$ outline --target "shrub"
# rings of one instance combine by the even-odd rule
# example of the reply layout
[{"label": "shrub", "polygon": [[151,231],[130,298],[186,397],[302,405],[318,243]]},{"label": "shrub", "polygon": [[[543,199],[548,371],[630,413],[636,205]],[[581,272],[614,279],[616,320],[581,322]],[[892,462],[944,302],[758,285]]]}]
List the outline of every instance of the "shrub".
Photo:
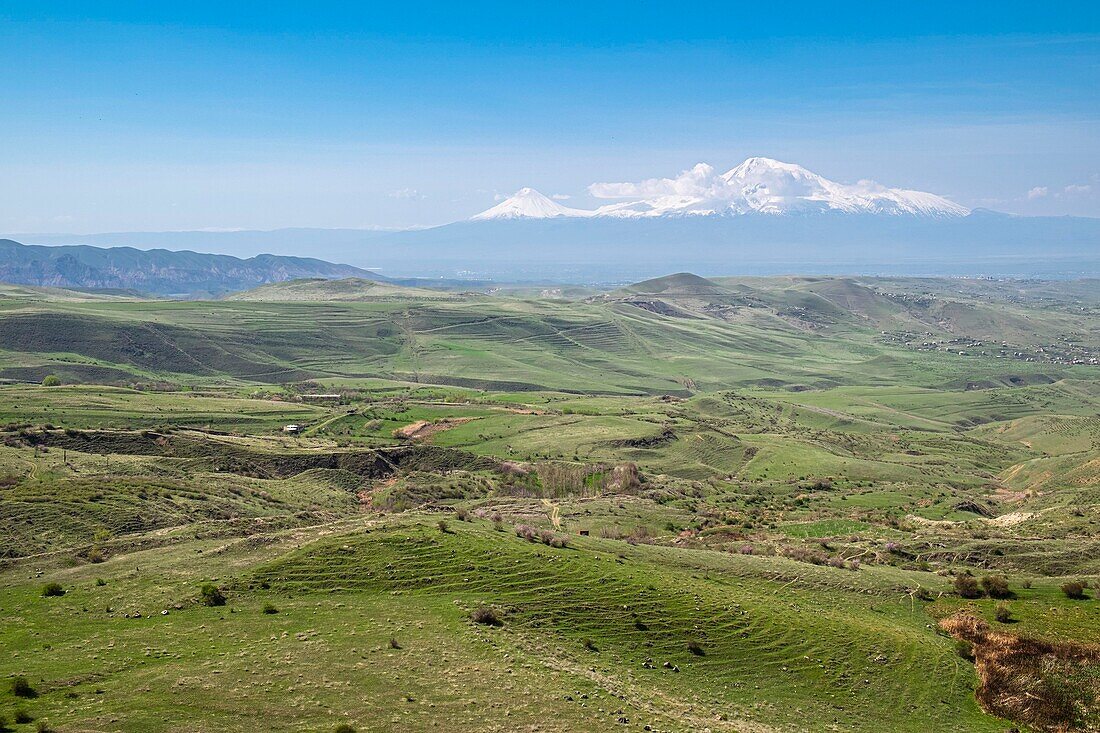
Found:
[{"label": "shrub", "polygon": [[554,538],[554,533],[548,530],[541,530],[539,533],[539,538],[544,545],[550,545]]},{"label": "shrub", "polygon": [[223,606],[226,604],[226,598],[223,592],[216,586],[212,584],[204,584],[200,591],[200,599],[203,605],[210,607]]},{"label": "shrub", "polygon": [[954,580],[954,587],[956,592],[960,597],[970,599],[980,598],[982,593],[977,580],[972,576],[968,574],[958,574]]},{"label": "shrub", "polygon": [[334,729],[334,733],[356,733],[355,728],[347,723],[342,723],[337,725]]},{"label": "shrub", "polygon": [[538,535],[532,526],[521,524],[515,526],[515,532],[518,537],[533,542],[537,540]]},{"label": "shrub", "polygon": [[1083,600],[1088,597],[1085,593],[1086,586],[1083,582],[1077,581],[1072,581],[1066,583],[1061,586],[1061,590],[1066,597],[1073,600]]},{"label": "shrub", "polygon": [[66,592],[60,584],[55,582],[47,583],[43,588],[42,593],[42,597],[57,597],[64,596]]},{"label": "shrub", "polygon": [[973,650],[973,646],[970,642],[960,638],[956,643],[956,652],[960,658],[970,662],[974,662],[975,658]]},{"label": "shrub", "polygon": [[389,648],[397,650],[403,648],[395,637],[391,637],[389,644]]},{"label": "shrub", "polygon": [[705,651],[699,642],[690,639],[687,643],[687,647],[688,651],[694,655],[699,656],[705,656]]},{"label": "shrub", "polygon": [[994,576],[985,576],[981,581],[981,586],[989,597],[996,599],[1006,599],[1014,597],[1014,593],[1010,590],[1007,578],[1001,574]]},{"label": "shrub", "polygon": [[582,642],[583,648],[589,651],[598,652],[598,648],[592,639],[588,638],[584,638]]},{"label": "shrub", "polygon": [[12,679],[11,688],[12,694],[19,698],[32,699],[37,697],[37,692],[30,684],[25,676],[18,676]]},{"label": "shrub", "polygon": [[95,582],[96,587],[102,587],[107,585],[107,581],[105,579],[101,578],[97,578]]},{"label": "shrub", "polygon": [[456,518],[460,521],[469,521],[469,514],[468,510],[464,507],[456,507],[455,512]]},{"label": "shrub", "polygon": [[271,603],[268,603],[264,605],[262,612],[265,614],[277,614],[279,609]]},{"label": "shrub", "polygon": [[1003,623],[1008,623],[1012,621],[1011,611],[1007,603],[1002,602],[997,604],[994,615],[997,621]]},{"label": "shrub", "polygon": [[15,712],[14,717],[14,722],[17,724],[26,724],[34,721],[34,719],[29,712],[24,709],[20,709]]},{"label": "shrub", "polygon": [[46,387],[52,387],[59,386],[61,382],[60,378],[54,374],[49,374],[44,377],[42,381],[42,385]]},{"label": "shrub", "polygon": [[449,526],[447,521],[441,518],[437,523],[437,527],[441,533],[449,533]]},{"label": "shrub", "polygon": [[89,562],[94,564],[103,563],[106,559],[106,554],[101,548],[93,547],[86,553],[86,558]]},{"label": "shrub", "polygon": [[39,721],[36,727],[37,733],[53,733],[53,730],[46,721]]},{"label": "shrub", "polygon": [[568,542],[566,537],[562,536],[555,536],[550,543],[551,546],[559,549],[567,547]]},{"label": "shrub", "polygon": [[496,611],[489,607],[482,606],[474,610],[470,616],[472,621],[479,624],[491,626],[502,626],[503,624]]}]

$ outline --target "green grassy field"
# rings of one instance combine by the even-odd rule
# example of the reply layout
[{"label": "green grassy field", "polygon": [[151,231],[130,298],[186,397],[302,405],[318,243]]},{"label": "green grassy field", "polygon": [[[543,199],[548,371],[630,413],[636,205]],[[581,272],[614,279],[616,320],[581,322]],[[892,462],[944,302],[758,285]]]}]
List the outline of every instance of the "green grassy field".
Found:
[{"label": "green grassy field", "polygon": [[[581,299],[378,291],[297,282],[217,302],[146,301],[13,288],[0,294],[0,644],[0,718],[14,730],[256,730],[333,730],[343,722],[358,730],[654,730],[663,731],[1100,730],[1100,667],[1085,661],[1070,669],[1052,652],[1006,677],[1038,700],[1058,702],[1058,720],[982,708],[974,692],[989,676],[993,649],[975,648],[977,663],[937,624],[962,612],[981,618],[999,632],[1066,647],[1084,661],[1100,642],[1100,369],[1088,362],[1100,338],[1091,290],[1070,285],[812,278],[720,279],[675,276]],[[1009,598],[959,596],[956,577],[1005,577]],[[200,588],[219,586],[227,604],[203,606]],[[475,624],[471,612],[492,608],[500,625]],[[16,677],[26,677],[34,697],[9,692]],[[1082,601],[1060,590],[1073,581],[1087,583]]]}]

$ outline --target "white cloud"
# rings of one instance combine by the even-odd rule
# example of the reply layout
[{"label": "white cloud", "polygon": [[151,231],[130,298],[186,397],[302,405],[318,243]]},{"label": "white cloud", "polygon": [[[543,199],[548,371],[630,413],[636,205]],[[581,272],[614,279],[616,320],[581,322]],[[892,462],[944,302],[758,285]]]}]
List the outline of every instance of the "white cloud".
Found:
[{"label": "white cloud", "polygon": [[550,198],[554,200],[568,200],[572,198],[569,194],[552,194]]},{"label": "white cloud", "polygon": [[713,167],[704,163],[699,163],[689,170],[683,171],[675,178],[654,178],[635,183],[594,183],[588,187],[589,194],[597,198],[611,199],[624,198],[646,198],[671,195],[680,196],[703,196],[714,193],[713,189],[717,186],[726,186],[725,182],[717,175]]},{"label": "white cloud", "polygon": [[1092,186],[1088,184],[1072,184],[1064,187],[1064,192],[1071,195],[1078,194],[1086,194],[1092,191]]},{"label": "white cloud", "polygon": [[427,198],[417,190],[412,188],[404,188],[393,191],[388,194],[389,198],[404,199],[412,199],[421,200]]},{"label": "white cloud", "polygon": [[509,198],[505,194],[495,193],[493,199],[496,202],[501,202]]},{"label": "white cloud", "polygon": [[1029,200],[1039,199],[1047,196],[1049,192],[1048,187],[1042,186],[1044,187],[1034,187],[1028,191],[1026,195]]}]

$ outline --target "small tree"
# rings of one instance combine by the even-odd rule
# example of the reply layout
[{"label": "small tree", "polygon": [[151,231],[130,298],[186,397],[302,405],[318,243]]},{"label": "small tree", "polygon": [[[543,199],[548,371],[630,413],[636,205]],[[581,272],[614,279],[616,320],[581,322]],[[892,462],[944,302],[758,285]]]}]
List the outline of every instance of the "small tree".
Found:
[{"label": "small tree", "polygon": [[1007,623],[1013,621],[1011,611],[1007,603],[1002,602],[997,604],[995,611],[995,617],[998,622]]},{"label": "small tree", "polygon": [[959,596],[963,598],[972,599],[981,598],[982,592],[977,581],[972,575],[966,574],[960,574],[955,576],[954,583],[954,587]]},{"label": "small tree", "polygon": [[57,375],[53,374],[49,374],[44,377],[42,381],[42,385],[46,387],[53,387],[61,385],[61,380]]},{"label": "small tree", "polygon": [[998,599],[1008,599],[1014,597],[1014,594],[1009,587],[1007,578],[1001,575],[982,577],[981,585],[984,590],[991,598]]},{"label": "small tree", "polygon": [[37,691],[31,685],[25,676],[17,676],[12,680],[11,687],[12,694],[19,698],[30,699],[37,697]]},{"label": "small tree", "polygon": [[226,598],[223,592],[216,586],[212,584],[206,584],[202,586],[200,593],[202,604],[209,607],[224,606],[226,603]]}]

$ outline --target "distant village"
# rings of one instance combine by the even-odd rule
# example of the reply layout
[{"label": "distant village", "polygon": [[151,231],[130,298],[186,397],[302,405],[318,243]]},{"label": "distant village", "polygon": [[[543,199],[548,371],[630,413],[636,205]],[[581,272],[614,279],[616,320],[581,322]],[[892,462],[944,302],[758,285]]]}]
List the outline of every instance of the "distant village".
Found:
[{"label": "distant village", "polygon": [[964,356],[980,356],[1031,362],[1039,362],[1072,365],[1100,365],[1100,349],[1084,345],[1066,336],[1057,336],[1052,343],[1037,345],[1010,345],[1007,341],[979,340],[968,338],[937,338],[935,333],[906,331],[892,332],[882,331],[880,341],[920,351],[939,351]]}]

